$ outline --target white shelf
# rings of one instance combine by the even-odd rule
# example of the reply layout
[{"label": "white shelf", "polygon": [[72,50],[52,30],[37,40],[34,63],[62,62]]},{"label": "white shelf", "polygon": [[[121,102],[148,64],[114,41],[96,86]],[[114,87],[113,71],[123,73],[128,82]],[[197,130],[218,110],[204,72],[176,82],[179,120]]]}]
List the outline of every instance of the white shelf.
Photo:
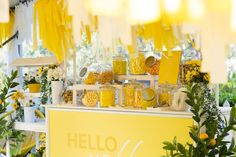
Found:
[{"label": "white shelf", "polygon": [[31,98],[40,98],[41,97],[41,93],[31,93],[27,92],[23,94],[25,94],[25,95],[30,97]]},{"label": "white shelf", "polygon": [[158,76],[156,75],[115,75],[115,79],[119,81],[126,80],[135,80],[133,79],[138,80],[144,81],[147,80],[157,80]]},{"label": "white shelf", "polygon": [[[73,85],[72,89],[75,90],[81,90],[85,89],[86,90],[100,90],[98,89],[102,86],[105,86],[100,84],[93,85],[79,84],[76,85]],[[117,88],[118,89],[122,89],[123,86],[118,84],[113,84],[110,86]]]},{"label": "white shelf", "polygon": [[59,64],[56,58],[57,57],[39,57],[37,58],[19,58],[15,60],[12,62],[12,66],[19,67],[33,67],[40,66],[53,65],[57,65]]},{"label": "white shelf", "polygon": [[42,132],[46,133],[46,128],[45,121],[41,122],[30,123],[20,122],[16,122],[14,128],[17,130],[27,131],[38,132]]}]

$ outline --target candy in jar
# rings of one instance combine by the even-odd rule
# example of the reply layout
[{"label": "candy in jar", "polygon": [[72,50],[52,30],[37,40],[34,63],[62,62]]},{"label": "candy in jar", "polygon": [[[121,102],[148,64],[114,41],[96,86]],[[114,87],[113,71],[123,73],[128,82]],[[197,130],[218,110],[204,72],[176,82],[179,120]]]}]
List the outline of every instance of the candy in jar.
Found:
[{"label": "candy in jar", "polygon": [[114,56],[113,59],[113,70],[114,74],[119,75],[126,75],[127,73],[127,60],[124,55],[117,55],[119,56]]},{"label": "candy in jar", "polygon": [[109,85],[105,85],[105,86],[100,87],[100,106],[103,107],[115,106],[115,88]]},{"label": "candy in jar", "polygon": [[86,106],[91,107],[95,107],[97,104],[99,100],[99,97],[97,91],[93,90],[88,90],[87,92],[86,90],[82,99],[82,103]]},{"label": "candy in jar", "polygon": [[142,53],[136,53],[131,55],[130,56],[130,63],[129,68],[130,70],[130,74],[145,74],[145,55]]},{"label": "candy in jar", "polygon": [[129,106],[130,106],[134,107],[135,105],[135,88],[139,86],[140,86],[142,85],[134,80],[132,80],[132,81],[125,84],[123,90],[124,88],[124,105],[128,107]]}]

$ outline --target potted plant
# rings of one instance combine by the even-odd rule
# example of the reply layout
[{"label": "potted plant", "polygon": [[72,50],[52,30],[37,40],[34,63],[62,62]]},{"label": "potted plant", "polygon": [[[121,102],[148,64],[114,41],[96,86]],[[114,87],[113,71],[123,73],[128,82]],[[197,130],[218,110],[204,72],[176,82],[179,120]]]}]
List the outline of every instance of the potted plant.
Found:
[{"label": "potted plant", "polygon": [[56,104],[56,105],[60,104],[62,96],[63,90],[63,82],[65,78],[65,74],[64,70],[61,67],[55,66],[51,67],[50,66],[48,72],[47,77],[48,81],[51,81],[52,100],[52,104]]},{"label": "potted plant", "polygon": [[26,106],[24,106],[24,121],[27,123],[31,123],[35,122],[36,119],[35,114],[35,102],[32,102],[34,101],[30,99],[29,102],[26,103]]},{"label": "potted plant", "polygon": [[23,88],[25,91],[28,87],[30,93],[36,93],[40,92],[41,88],[39,77],[39,76],[37,73],[34,77],[34,75],[25,73],[24,76]]}]

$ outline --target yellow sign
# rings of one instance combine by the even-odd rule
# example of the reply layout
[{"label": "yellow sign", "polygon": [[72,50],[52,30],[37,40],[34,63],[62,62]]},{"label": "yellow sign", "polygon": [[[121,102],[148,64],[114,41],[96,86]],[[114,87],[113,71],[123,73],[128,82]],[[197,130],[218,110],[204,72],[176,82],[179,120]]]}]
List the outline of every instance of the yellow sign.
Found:
[{"label": "yellow sign", "polygon": [[179,72],[181,56],[181,51],[175,51],[171,52],[163,52],[161,61],[160,66],[159,76],[158,80],[158,84],[162,84],[166,83],[171,84],[177,84]]},{"label": "yellow sign", "polygon": [[177,136],[180,142],[187,142],[189,139],[188,130],[189,130],[188,126],[192,126],[193,121],[189,118],[184,118],[166,117],[154,115],[132,114],[119,112],[117,113],[113,113],[105,111],[104,112],[80,111],[49,110],[49,157],[157,157],[165,154],[162,148],[163,146],[162,142],[166,140],[172,140],[174,136]]}]

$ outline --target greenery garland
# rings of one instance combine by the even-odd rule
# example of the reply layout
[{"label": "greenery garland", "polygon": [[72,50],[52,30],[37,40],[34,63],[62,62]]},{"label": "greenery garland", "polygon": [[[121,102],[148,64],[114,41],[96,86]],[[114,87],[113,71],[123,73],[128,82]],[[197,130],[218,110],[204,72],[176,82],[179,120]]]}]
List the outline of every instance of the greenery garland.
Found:
[{"label": "greenery garland", "polygon": [[[20,84],[16,82],[15,81],[18,75],[18,71],[12,71],[10,77],[6,76],[3,82],[3,86],[0,90],[0,141],[4,141],[3,148],[0,148],[0,152],[3,152],[3,150],[6,145],[6,141],[10,141],[11,151],[11,155],[16,155],[21,149],[21,143],[23,142],[25,135],[20,131],[18,131],[14,129],[14,123],[21,118],[22,114],[21,110],[20,105],[19,99],[23,99],[23,95],[14,89],[16,87]],[[14,100],[13,105],[12,105],[14,109],[10,111],[7,111],[7,108],[11,103],[8,101],[11,96]],[[14,117],[11,114],[16,113]]]}]

